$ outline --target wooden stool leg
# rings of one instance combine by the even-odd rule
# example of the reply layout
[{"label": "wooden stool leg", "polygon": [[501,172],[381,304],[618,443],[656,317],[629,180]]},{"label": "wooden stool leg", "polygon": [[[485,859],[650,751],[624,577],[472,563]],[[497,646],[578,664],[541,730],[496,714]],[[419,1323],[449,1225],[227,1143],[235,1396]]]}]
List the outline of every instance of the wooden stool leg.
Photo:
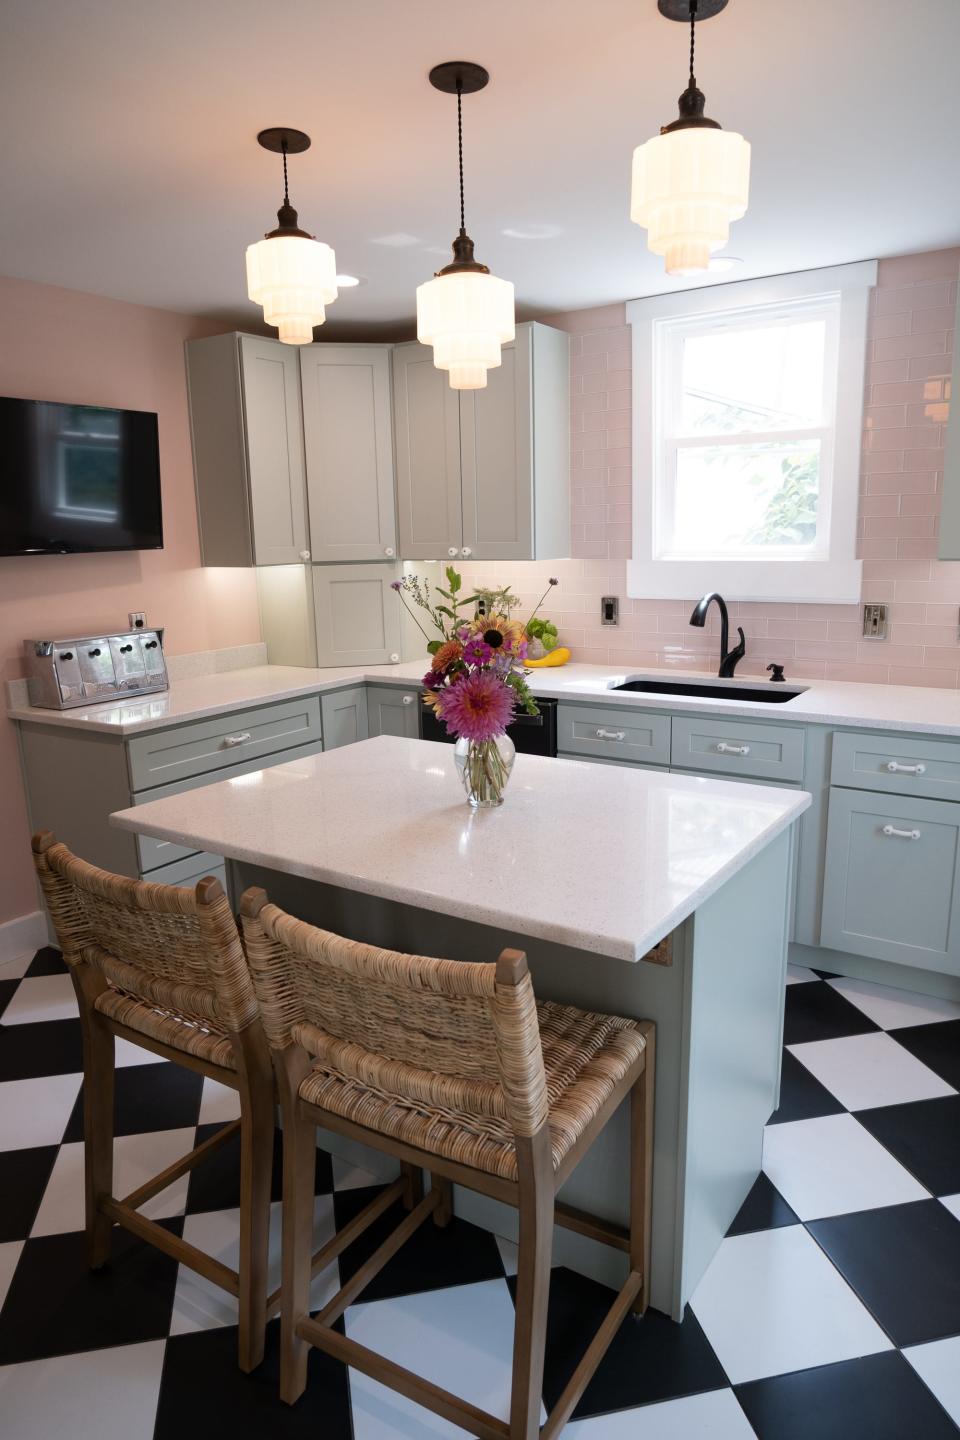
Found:
[{"label": "wooden stool leg", "polygon": [[636,1314],[644,1314],[649,1302],[651,1250],[651,1231],[655,1070],[655,1028],[651,1023],[645,1033],[646,1045],[644,1070],[630,1090],[630,1270],[639,1270],[643,1277],[642,1286],[631,1307]]},{"label": "wooden stool leg", "polygon": [[99,1269],[110,1259],[112,1220],[101,1211],[100,1200],[113,1195],[114,1077],[114,1036],[90,1014],[83,1023],[84,1076],[83,1087],[85,1153],[85,1222],[87,1257],[90,1268]]},{"label": "wooden stool leg", "polygon": [[453,1217],[453,1188],[451,1180],[431,1174],[431,1190],[437,1190],[440,1195],[440,1201],[433,1213],[434,1225],[438,1228],[446,1228]]},{"label": "wooden stool leg", "polygon": [[520,1187],[518,1263],[509,1440],[534,1440],[539,1435],[552,1247],[554,1188],[548,1131],[545,1127],[529,1140],[517,1140]]},{"label": "wooden stool leg", "polygon": [[281,1330],[281,1399],[292,1405],[301,1395],[306,1385],[309,1344],[298,1337],[296,1331],[297,1322],[309,1315],[309,1296],[312,1257],[316,1127],[299,1116],[298,1107],[285,1108],[283,1142],[283,1236]]},{"label": "wooden stool leg", "polygon": [[423,1177],[423,1172],[420,1167],[407,1162],[401,1162],[401,1171],[405,1184],[402,1203],[406,1210],[411,1211],[422,1200],[424,1192]]},{"label": "wooden stool leg", "polygon": [[253,1056],[254,1064],[241,1065],[241,1176],[239,1280],[239,1367],[246,1372],[252,1371],[262,1360],[264,1353],[268,1283],[268,1258],[274,1125],[273,1079],[267,1047],[262,1043],[262,1053]]}]

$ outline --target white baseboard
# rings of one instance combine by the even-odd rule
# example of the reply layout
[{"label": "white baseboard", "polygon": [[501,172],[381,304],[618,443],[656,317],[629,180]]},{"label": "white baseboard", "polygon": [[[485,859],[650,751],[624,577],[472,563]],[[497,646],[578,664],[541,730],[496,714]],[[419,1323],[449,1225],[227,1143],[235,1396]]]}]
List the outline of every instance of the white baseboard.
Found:
[{"label": "white baseboard", "polygon": [[21,956],[28,954],[49,943],[44,911],[38,910],[0,924],[0,975],[5,966]]}]

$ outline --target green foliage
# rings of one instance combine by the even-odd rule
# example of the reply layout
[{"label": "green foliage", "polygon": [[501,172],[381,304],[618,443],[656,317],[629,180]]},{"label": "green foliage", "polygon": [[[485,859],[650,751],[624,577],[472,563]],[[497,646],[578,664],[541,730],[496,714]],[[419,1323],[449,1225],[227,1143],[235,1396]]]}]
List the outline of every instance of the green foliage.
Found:
[{"label": "green foliage", "polygon": [[[784,458],[781,462],[782,482],[769,501],[763,521],[749,536],[751,543],[773,545],[794,545],[811,543],[816,537],[819,484],[819,456],[813,453]],[[752,483],[756,485],[764,482],[758,476]]]}]

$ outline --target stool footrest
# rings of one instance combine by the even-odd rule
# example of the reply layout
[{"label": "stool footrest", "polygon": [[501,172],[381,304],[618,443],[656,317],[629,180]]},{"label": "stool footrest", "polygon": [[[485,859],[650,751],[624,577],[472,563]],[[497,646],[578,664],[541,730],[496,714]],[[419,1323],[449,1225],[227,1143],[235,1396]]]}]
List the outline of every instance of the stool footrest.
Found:
[{"label": "stool footrest", "polygon": [[104,1197],[99,1202],[99,1209],[115,1222],[176,1260],[204,1276],[235,1297],[239,1297],[239,1275],[206,1253],[112,1197]]},{"label": "stool footrest", "polygon": [[590,1381],[642,1287],[643,1278],[639,1271],[632,1271],[624,1285],[618,1293],[607,1314],[556,1403],[540,1433],[541,1440],[551,1440],[561,1432]]}]

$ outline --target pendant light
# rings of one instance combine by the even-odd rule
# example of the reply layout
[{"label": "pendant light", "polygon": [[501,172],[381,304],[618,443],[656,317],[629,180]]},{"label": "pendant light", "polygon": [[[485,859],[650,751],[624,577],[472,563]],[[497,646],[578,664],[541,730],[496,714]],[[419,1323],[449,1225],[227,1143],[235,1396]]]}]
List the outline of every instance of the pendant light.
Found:
[{"label": "pendant light", "polygon": [[305,133],[284,127],[263,130],[256,138],[264,149],[283,155],[284,200],[277,214],[278,226],[246,250],[247,287],[250,300],[263,306],[265,323],[278,327],[280,341],[290,344],[310,344],[313,338],[313,327],[325,323],[325,306],[338,297],[334,250],[298,227],[298,215],[289,202],[287,167],[288,154],[303,153],[312,143]]},{"label": "pendant light", "polygon": [[648,249],[664,257],[668,274],[682,276],[706,272],[711,254],[728,243],[730,222],[744,216],[748,205],[750,145],[739,133],[723,131],[717,122],[704,116],[705,97],[697,86],[694,70],[695,21],[711,18],[725,8],[728,0],[658,0],[659,10],[666,18],[690,24],[690,62],[688,87],[679,98],[679,118],[662,128],[660,134],[635,149],[633,159],[631,219],[648,229]]},{"label": "pendant light", "polygon": [[474,243],[465,231],[462,130],[462,95],[478,92],[488,84],[489,74],[481,65],[459,61],[437,65],[428,74],[432,86],[445,93],[456,93],[457,105],[460,202],[460,231],[453,243],[453,260],[417,289],[417,335],[421,343],[433,346],[435,367],[448,371],[450,387],[459,390],[485,388],[488,369],[501,365],[501,345],[514,339],[514,285],[490,274],[488,267],[474,260]]}]

